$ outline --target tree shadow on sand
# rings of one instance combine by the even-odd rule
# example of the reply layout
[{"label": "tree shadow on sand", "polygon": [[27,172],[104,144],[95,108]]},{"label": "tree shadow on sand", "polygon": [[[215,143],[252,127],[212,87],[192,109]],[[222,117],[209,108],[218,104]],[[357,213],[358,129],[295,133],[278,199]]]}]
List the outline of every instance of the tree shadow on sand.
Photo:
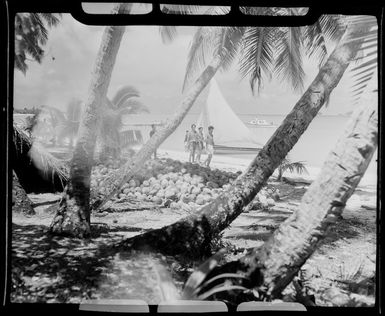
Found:
[{"label": "tree shadow on sand", "polygon": [[48,234],[48,227],[41,225],[19,225],[12,223],[12,260],[11,264],[12,274],[12,285],[11,302],[45,302],[51,300],[58,302],[66,302],[71,298],[83,299],[91,297],[98,287],[98,282],[103,271],[108,270],[113,253],[108,245],[122,238],[100,234],[98,239],[89,240],[52,236]]}]

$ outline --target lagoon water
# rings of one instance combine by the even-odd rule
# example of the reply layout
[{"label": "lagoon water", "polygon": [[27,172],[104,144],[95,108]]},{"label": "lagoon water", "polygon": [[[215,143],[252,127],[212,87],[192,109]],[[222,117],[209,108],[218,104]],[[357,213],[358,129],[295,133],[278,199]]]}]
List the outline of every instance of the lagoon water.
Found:
[{"label": "lagoon water", "polygon": [[[338,116],[322,115],[316,117],[289,154],[289,158],[293,161],[304,161],[308,166],[321,167],[328,154],[335,145],[337,140],[341,136],[350,117],[344,116]],[[188,114],[174,133],[161,145],[161,149],[184,151],[184,138],[186,130],[190,129],[190,126],[197,121],[199,114]],[[258,137],[263,144],[269,139],[276,129],[276,127],[256,127],[246,124]],[[268,122],[272,122],[274,125],[279,126],[286,116],[283,115],[258,115],[258,119],[264,119]],[[375,155],[366,173],[377,174],[377,152]],[[240,157],[251,160],[254,155],[249,153],[239,153],[230,155],[234,157]],[[239,117],[245,123],[251,121],[256,115],[241,115]],[[163,120],[171,116],[169,115],[158,115],[152,114],[153,118],[157,120]],[[215,139],[215,129],[214,131],[214,141]]]}]

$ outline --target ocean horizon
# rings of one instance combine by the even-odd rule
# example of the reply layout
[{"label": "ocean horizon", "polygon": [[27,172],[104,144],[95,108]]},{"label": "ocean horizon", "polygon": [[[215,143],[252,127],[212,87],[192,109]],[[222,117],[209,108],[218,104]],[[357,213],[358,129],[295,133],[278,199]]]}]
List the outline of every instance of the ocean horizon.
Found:
[{"label": "ocean horizon", "polygon": [[[293,161],[303,161],[307,166],[321,167],[328,155],[335,145],[338,139],[342,134],[350,117],[345,115],[331,115],[323,114],[315,117],[313,121],[287,156]],[[238,116],[263,144],[267,142],[287,115],[269,114],[271,115],[261,114],[257,115],[253,114],[238,114]],[[174,132],[168,137],[160,147],[160,149],[182,151],[184,150],[184,139],[186,130],[189,130],[191,125],[197,121],[200,113],[189,113]],[[256,117],[273,123],[276,127],[255,127],[246,123]],[[173,114],[145,114],[155,121],[163,121],[171,117]],[[377,152],[376,152],[368,168],[367,172],[372,173],[377,173]],[[235,153],[228,156],[252,160],[255,155],[251,153]],[[143,130],[145,142],[148,139],[150,128]],[[214,130],[214,141],[215,139],[215,128]]]}]

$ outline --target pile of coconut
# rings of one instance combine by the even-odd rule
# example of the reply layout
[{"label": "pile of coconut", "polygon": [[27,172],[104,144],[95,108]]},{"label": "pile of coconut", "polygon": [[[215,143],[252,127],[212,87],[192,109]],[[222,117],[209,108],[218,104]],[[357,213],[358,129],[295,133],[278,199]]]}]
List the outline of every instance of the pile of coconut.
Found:
[{"label": "pile of coconut", "polygon": [[[169,159],[160,159],[158,160],[150,160],[146,162],[141,172],[132,179],[125,183],[118,194],[112,200],[112,202],[137,201],[138,204],[142,203],[148,205],[151,203],[160,207],[181,208],[185,208],[190,209],[207,204],[217,197],[220,193],[227,189],[238,176],[241,172],[234,173],[216,169],[212,169],[195,164]],[[91,179],[91,190],[103,194],[105,189],[104,180],[109,173],[117,168],[117,163],[111,163],[109,164],[100,164],[93,167]]]}]

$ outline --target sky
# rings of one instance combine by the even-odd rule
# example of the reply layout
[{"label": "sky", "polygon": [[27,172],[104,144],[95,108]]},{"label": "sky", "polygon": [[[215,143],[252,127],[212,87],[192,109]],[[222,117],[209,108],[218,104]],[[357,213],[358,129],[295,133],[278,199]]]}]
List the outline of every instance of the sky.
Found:
[{"label": "sky", "polygon": [[[25,75],[16,70],[14,79],[14,107],[19,108],[48,105],[64,110],[68,102],[73,98],[86,99],[93,66],[101,40],[104,27],[98,26],[87,26],[77,21],[69,14],[64,14],[59,26],[49,31],[49,40],[45,47],[46,55],[41,64],[34,62],[28,62],[29,69]],[[133,85],[140,91],[141,101],[149,107],[152,114],[172,114],[183,98],[182,87],[190,44],[195,27],[181,27],[178,36],[171,44],[164,44],[161,39],[158,26],[128,26],[124,34],[113,71],[108,93],[111,98],[115,91],[124,85]],[[229,71],[218,73],[215,77],[224,96],[235,112],[239,114],[288,114],[302,93],[293,92],[288,85],[274,79],[269,82],[265,82],[259,95],[253,95],[247,78],[242,78],[238,71],[237,63],[235,62]],[[328,115],[344,113],[352,109],[352,80],[348,70],[332,93],[330,105],[322,112]],[[304,59],[304,69],[306,74],[305,89],[318,74],[317,61]],[[204,91],[193,106],[191,113],[198,113],[205,101],[208,91]]]}]

